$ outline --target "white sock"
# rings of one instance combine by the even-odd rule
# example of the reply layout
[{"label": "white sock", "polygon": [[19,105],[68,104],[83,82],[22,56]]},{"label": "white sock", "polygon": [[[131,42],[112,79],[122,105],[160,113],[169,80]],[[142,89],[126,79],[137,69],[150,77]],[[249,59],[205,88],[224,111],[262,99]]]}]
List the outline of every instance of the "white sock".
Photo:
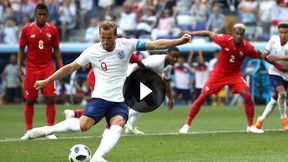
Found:
[{"label": "white sock", "polygon": [[283,119],[287,117],[286,114],[286,92],[282,92],[278,94],[278,107],[280,114],[281,119]]},{"label": "white sock", "polygon": [[270,101],[269,102],[266,106],[265,110],[264,111],[260,117],[261,120],[263,121],[272,113],[275,108],[277,104],[277,101],[271,97]]},{"label": "white sock", "polygon": [[46,136],[49,135],[56,133],[65,132],[79,132],[80,130],[80,120],[77,118],[71,118],[67,119],[63,121],[52,126],[46,126],[45,133]]},{"label": "white sock", "polygon": [[141,113],[136,111],[132,109],[129,109],[129,117],[127,123],[128,124],[133,128],[135,127],[140,118],[141,114]]},{"label": "white sock", "polygon": [[117,143],[121,135],[122,127],[118,125],[111,125],[109,132],[104,136],[103,136],[100,144],[92,158],[92,159],[96,157],[102,157],[114,147]]}]

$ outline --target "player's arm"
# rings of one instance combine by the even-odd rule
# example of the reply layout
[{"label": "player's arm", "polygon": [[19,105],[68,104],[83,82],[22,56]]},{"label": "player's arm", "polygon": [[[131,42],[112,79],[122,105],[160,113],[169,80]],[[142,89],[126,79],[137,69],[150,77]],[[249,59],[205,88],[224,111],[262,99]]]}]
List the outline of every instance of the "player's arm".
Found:
[{"label": "player's arm", "polygon": [[[278,63],[279,62],[275,62],[277,61],[277,57],[276,59],[273,55],[269,55],[269,52],[267,51],[263,52],[261,55],[261,59],[263,59],[270,63],[271,64],[277,69],[280,71],[284,72],[288,72],[288,68],[287,67],[283,65]],[[287,58],[283,58],[283,60],[286,59],[288,60],[288,56]]]},{"label": "player's arm", "polygon": [[170,80],[163,78],[164,83],[165,85],[166,91],[166,95],[168,99],[167,104],[168,109],[171,110],[172,110],[172,109],[174,105],[173,97],[172,94],[170,84]]},{"label": "player's arm", "polygon": [[59,68],[63,67],[63,62],[60,50],[59,46],[55,46],[54,49],[54,56],[56,60],[58,67]]},{"label": "player's arm", "polygon": [[193,32],[185,31],[180,33],[183,34],[188,34],[192,36],[192,37],[195,36],[210,37],[212,40],[213,38],[216,33],[210,31],[204,30],[202,31],[197,31]]},{"label": "player's arm", "polygon": [[145,49],[148,50],[159,49],[163,49],[176,46],[184,44],[190,41],[191,40],[191,36],[188,34],[184,34],[181,38],[175,39],[161,39],[152,41],[148,41],[145,46]]},{"label": "player's arm", "polygon": [[273,61],[280,61],[280,60],[284,61],[288,61],[288,56],[274,55],[269,55],[266,57],[268,61],[272,62]]},{"label": "player's arm", "polygon": [[82,67],[75,61],[71,63],[66,65],[59,69],[49,77],[44,80],[39,80],[35,82],[34,88],[39,89],[43,87],[49,83],[54,81],[57,80],[58,80],[66,76],[67,75],[68,75]]},{"label": "player's arm", "polygon": [[24,77],[24,73],[22,69],[22,64],[24,56],[25,49],[25,45],[24,47],[22,46],[20,46],[18,52],[17,57],[17,61],[18,77],[20,82],[22,82]]}]

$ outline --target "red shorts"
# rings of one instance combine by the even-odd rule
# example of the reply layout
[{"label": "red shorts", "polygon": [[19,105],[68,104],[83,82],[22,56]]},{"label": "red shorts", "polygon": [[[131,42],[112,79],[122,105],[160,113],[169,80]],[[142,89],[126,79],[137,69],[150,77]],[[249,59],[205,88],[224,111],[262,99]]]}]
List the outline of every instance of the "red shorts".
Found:
[{"label": "red shorts", "polygon": [[87,81],[89,85],[92,89],[93,90],[94,89],[95,81],[95,76],[93,70],[91,69],[87,75]]},{"label": "red shorts", "polygon": [[213,71],[210,76],[206,82],[202,89],[202,93],[207,95],[218,94],[219,91],[226,85],[228,85],[231,93],[233,94],[238,93],[239,93],[243,90],[249,90],[249,88],[245,81],[240,73],[239,74],[231,75],[224,76],[222,75],[213,74]]},{"label": "red shorts", "polygon": [[[23,94],[24,98],[28,100],[34,101],[37,99],[38,95],[38,89],[37,91],[34,87],[34,85],[37,80],[41,80],[45,79],[54,73],[52,72],[40,72],[36,73],[27,73],[25,77],[24,83]],[[53,82],[51,82],[44,87],[40,89],[43,96],[47,97],[51,97],[55,95],[55,83]]]}]

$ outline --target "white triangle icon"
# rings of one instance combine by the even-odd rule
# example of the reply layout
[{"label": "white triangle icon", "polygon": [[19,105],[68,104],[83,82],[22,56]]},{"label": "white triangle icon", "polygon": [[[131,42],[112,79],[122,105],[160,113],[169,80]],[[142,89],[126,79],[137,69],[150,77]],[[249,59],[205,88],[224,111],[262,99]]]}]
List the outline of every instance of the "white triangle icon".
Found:
[{"label": "white triangle icon", "polygon": [[140,100],[141,100],[151,93],[153,91],[151,89],[146,86],[141,82],[140,83]]}]

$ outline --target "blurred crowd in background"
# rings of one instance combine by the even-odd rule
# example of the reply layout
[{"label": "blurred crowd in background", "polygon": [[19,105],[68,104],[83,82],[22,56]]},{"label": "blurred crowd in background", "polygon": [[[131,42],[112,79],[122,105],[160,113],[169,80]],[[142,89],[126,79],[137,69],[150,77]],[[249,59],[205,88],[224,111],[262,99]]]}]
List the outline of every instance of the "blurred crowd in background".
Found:
[{"label": "blurred crowd in background", "polygon": [[45,2],[48,6],[50,14],[48,21],[56,25],[60,33],[62,42],[96,42],[99,40],[98,35],[98,26],[100,21],[105,20],[115,20],[118,24],[118,31],[120,36],[128,37],[152,39],[163,38],[168,38],[177,36],[181,30],[187,30],[192,31],[205,29],[221,33],[231,33],[231,26],[237,22],[243,22],[247,27],[246,35],[248,40],[262,41],[266,41],[274,31],[273,27],[278,25],[278,21],[286,21],[281,19],[283,16],[287,21],[287,0],[0,0],[0,43],[14,44],[17,43],[20,28],[27,23],[33,21],[34,8],[38,2]]},{"label": "blurred crowd in background", "polygon": [[[240,22],[246,25],[246,39],[253,41],[268,41],[271,35],[276,33],[279,22],[288,21],[288,0],[0,0],[0,44],[17,44],[19,39],[19,33],[22,26],[29,22],[34,21],[34,8],[38,2],[43,2],[47,4],[50,13],[48,21],[56,25],[60,34],[61,42],[76,43],[90,43],[99,41],[99,23],[104,20],[113,20],[117,22],[119,37],[147,39],[171,38],[178,37],[180,32],[184,30],[188,31],[207,30],[213,31],[217,33],[225,33],[230,34],[233,24]],[[202,51],[191,51],[185,58],[180,58],[175,66],[171,83],[174,88],[174,92],[175,100],[181,100],[185,104],[189,104],[199,93],[209,74],[217,60],[218,51],[214,51],[214,57],[210,56],[208,60],[204,58]],[[56,95],[56,102],[62,104],[80,104],[85,105],[90,96],[91,90],[87,82],[85,77],[78,77],[57,82]],[[20,82],[18,81],[17,74],[16,55],[11,55],[10,60],[10,64],[6,65],[2,72],[2,84],[0,90],[0,103],[19,103],[23,102]],[[222,105],[226,103],[225,98],[227,90],[223,89],[218,96],[212,96],[209,104]],[[190,95],[184,96],[178,94],[179,90],[183,89],[188,90]],[[140,59],[150,54],[138,53]],[[71,84],[72,79],[76,81]]]}]

